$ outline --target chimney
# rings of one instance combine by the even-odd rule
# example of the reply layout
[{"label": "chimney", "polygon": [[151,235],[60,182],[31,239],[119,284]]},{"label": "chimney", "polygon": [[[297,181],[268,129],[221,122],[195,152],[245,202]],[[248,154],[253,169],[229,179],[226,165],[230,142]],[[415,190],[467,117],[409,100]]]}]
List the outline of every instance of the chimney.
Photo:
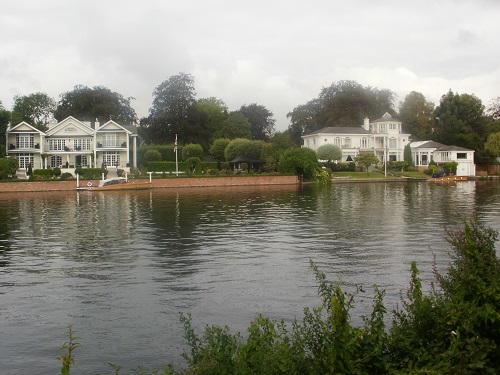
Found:
[{"label": "chimney", "polygon": [[98,130],[100,126],[100,123],[96,117],[95,122],[95,130]]},{"label": "chimney", "polygon": [[365,117],[364,120],[363,128],[368,131],[369,131],[369,118],[367,117]]}]

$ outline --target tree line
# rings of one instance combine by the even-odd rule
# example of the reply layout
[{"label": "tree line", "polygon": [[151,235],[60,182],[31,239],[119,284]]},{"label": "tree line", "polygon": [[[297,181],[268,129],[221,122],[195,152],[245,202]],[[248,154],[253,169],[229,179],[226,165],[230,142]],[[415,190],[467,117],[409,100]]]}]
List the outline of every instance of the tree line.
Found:
[{"label": "tree line", "polygon": [[241,105],[238,110],[230,111],[224,100],[214,97],[196,99],[194,78],[191,74],[179,73],[168,78],[157,86],[152,93],[152,104],[147,116],[139,119],[132,105],[134,97],[126,97],[103,86],[89,87],[77,84],[71,91],[61,94],[58,102],[41,92],[15,97],[12,111],[8,111],[0,104],[0,119],[1,155],[5,155],[5,130],[8,122],[15,124],[25,121],[43,131],[52,118],[59,120],[72,116],[82,121],[98,121],[102,123],[111,119],[120,123],[138,125],[139,134],[144,144],[172,144],[176,134],[182,144],[200,144],[207,152],[217,139],[233,139],[240,138],[270,142],[276,135],[298,146],[302,143],[301,136],[325,127],[361,126],[365,117],[375,119],[387,112],[403,121],[403,131],[411,134],[413,140],[430,140],[475,150],[476,162],[480,164],[492,164],[495,157],[500,156],[500,97],[492,100],[486,108],[480,99],[473,94],[459,94],[450,90],[442,96],[437,107],[422,94],[415,91],[410,92],[396,109],[396,94],[390,90],[364,86],[355,81],[341,80],[321,89],[318,97],[296,107],[286,115],[290,122],[287,131],[276,132],[273,112],[264,105],[255,103]]}]

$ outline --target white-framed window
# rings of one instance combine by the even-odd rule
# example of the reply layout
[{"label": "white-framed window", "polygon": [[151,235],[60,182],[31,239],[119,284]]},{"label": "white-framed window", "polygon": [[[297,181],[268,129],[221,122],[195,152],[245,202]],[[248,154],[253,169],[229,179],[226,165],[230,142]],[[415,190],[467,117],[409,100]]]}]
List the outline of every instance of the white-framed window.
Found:
[{"label": "white-framed window", "polygon": [[51,156],[49,160],[49,164],[51,168],[60,168],[62,165],[62,156],[58,155],[54,156]]},{"label": "white-framed window", "polygon": [[119,166],[120,164],[120,156],[118,152],[104,152],[103,155],[103,160],[106,166]]},{"label": "white-framed window", "polygon": [[391,123],[390,125],[389,123],[389,129],[392,130],[396,130],[397,128],[395,123]]},{"label": "white-framed window", "polygon": [[341,147],[341,141],[340,137],[336,137],[334,141],[334,144],[339,147]]},{"label": "white-framed window", "polygon": [[86,155],[81,155],[81,165],[84,169],[85,168],[89,166],[88,163],[88,156]]},{"label": "white-framed window", "polygon": [[48,140],[49,146],[49,151],[64,151],[66,146],[66,140],[64,139],[50,139]]},{"label": "white-framed window", "polygon": [[103,138],[103,147],[119,147],[120,145],[120,133],[116,133],[113,132],[109,133],[104,133]]},{"label": "white-framed window", "polygon": [[360,142],[360,147],[365,149],[368,148],[368,139],[365,137],[363,137]]},{"label": "white-framed window", "polygon": [[82,138],[78,139],[74,139],[74,150],[79,151],[80,151],[87,150],[85,151],[91,150],[91,139],[89,138],[80,139]]},{"label": "white-framed window", "polygon": [[16,155],[16,158],[18,162],[19,169],[27,169],[30,164],[33,169],[34,163],[34,159],[33,154],[29,153],[21,153]]},{"label": "white-framed window", "polygon": [[34,134],[19,134],[17,135],[16,136],[16,148],[34,148]]},{"label": "white-framed window", "polygon": [[351,148],[351,139],[348,137],[346,137],[344,142],[345,148]]},{"label": "white-framed window", "polygon": [[390,138],[389,141],[389,148],[393,148],[391,149],[397,148],[397,139],[395,138]]},{"label": "white-framed window", "polygon": [[386,130],[387,128],[385,123],[379,125],[380,129],[380,133],[384,133],[388,130]]}]

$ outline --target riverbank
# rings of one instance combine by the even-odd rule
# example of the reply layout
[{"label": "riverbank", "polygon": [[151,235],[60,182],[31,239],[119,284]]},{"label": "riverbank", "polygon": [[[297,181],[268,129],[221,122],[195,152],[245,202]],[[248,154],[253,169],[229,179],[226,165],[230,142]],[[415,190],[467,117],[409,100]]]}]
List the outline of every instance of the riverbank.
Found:
[{"label": "riverbank", "polygon": [[[156,178],[152,180],[153,184],[153,189],[162,188],[212,187],[235,186],[255,186],[278,185],[298,185],[299,183],[297,176],[261,176],[250,175],[246,176],[210,177],[184,177]],[[45,180],[41,181],[30,181],[0,182],[0,193],[25,192],[66,191],[76,190],[77,186],[76,180],[61,181],[51,180]],[[89,183],[96,187],[100,182],[97,180],[84,180],[80,182],[80,186],[84,187]],[[150,179],[134,179],[135,183],[148,182]]]}]

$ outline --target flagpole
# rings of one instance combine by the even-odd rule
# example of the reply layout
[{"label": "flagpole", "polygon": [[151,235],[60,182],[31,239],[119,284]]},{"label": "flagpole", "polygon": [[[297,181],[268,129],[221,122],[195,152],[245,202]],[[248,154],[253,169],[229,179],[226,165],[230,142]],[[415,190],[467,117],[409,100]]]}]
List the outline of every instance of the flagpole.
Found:
[{"label": "flagpole", "polygon": [[175,136],[174,150],[176,159],[176,176],[178,176],[178,158],[177,141],[177,133]]}]

